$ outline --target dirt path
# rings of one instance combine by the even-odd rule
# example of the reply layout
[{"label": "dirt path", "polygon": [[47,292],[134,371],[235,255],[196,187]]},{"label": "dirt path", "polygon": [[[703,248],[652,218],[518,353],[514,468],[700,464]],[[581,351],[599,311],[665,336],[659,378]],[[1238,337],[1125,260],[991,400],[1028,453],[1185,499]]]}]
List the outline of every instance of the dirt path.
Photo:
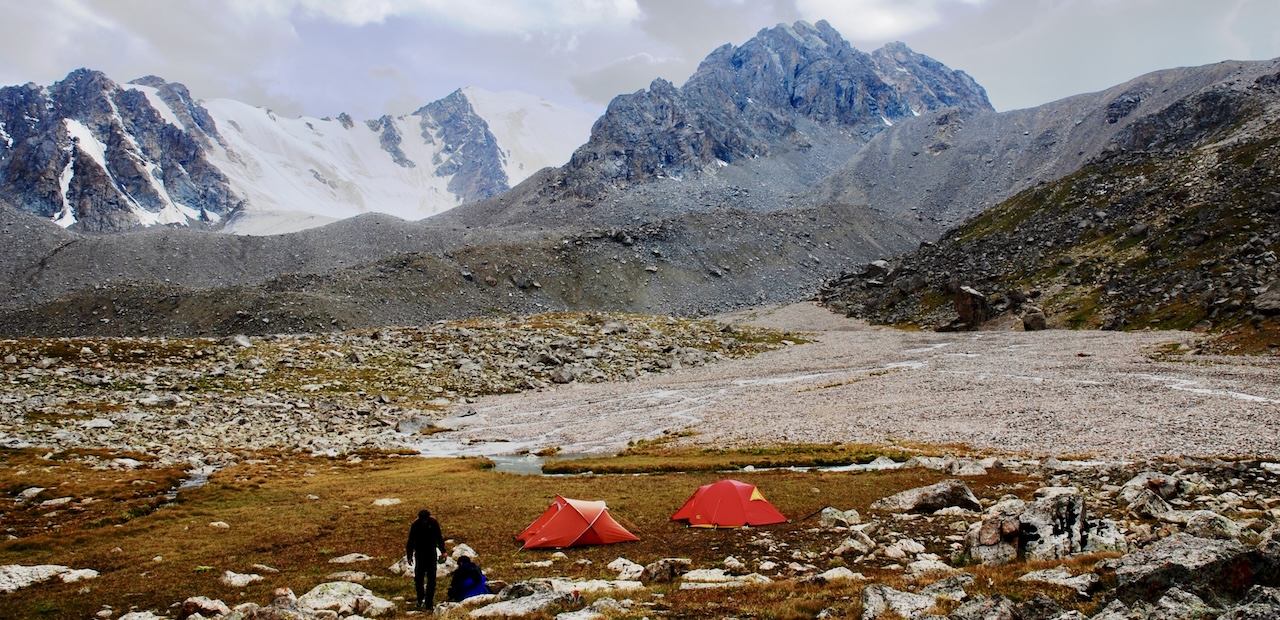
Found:
[{"label": "dirt path", "polygon": [[620,450],[630,440],[660,436],[664,431],[693,431],[685,442],[718,446],[771,442],[892,442],[961,443],[977,448],[1042,455],[1097,455],[1102,456],[1280,454],[1280,359],[1187,356],[1187,361],[1157,362],[1149,354],[1168,343],[1188,343],[1195,335],[1178,332],[987,331],[949,334],[903,332],[844,318],[808,303],[754,310],[720,318],[806,333],[815,341],[757,357],[646,377],[629,383],[577,384],[546,391],[487,398],[458,411],[447,423],[460,430],[435,436],[421,447],[432,454],[500,454],[559,445],[565,453],[605,453]]}]

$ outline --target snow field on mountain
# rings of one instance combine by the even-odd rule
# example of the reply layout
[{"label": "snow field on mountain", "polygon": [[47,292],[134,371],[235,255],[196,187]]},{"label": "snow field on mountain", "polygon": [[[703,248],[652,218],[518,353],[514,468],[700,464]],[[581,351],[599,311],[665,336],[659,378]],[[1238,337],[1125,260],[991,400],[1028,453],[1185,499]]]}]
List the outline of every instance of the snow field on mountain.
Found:
[{"label": "snow field on mountain", "polygon": [[[210,152],[211,161],[230,178],[233,189],[248,199],[248,208],[227,230],[239,234],[275,234],[295,231],[369,212],[379,212],[410,220],[426,218],[457,206],[461,201],[448,187],[452,176],[439,176],[436,168],[449,158],[438,129],[427,139],[422,134],[421,115],[402,116],[392,120],[401,138],[400,148],[413,167],[400,166],[379,143],[383,130],[372,130],[361,121],[348,128],[337,120],[279,118],[269,111],[226,99],[203,102],[226,142],[226,148],[215,146]],[[544,167],[566,163],[576,147],[585,142],[593,119],[587,113],[549,103],[534,96],[516,92],[494,93],[470,87],[464,90],[477,113],[485,119],[506,157],[503,165],[512,186]]]},{"label": "snow field on mountain", "polygon": [[516,91],[496,93],[473,87],[461,89],[477,114],[485,120],[505,155],[504,170],[512,187],[544,167],[557,167],[567,163],[574,150],[588,140],[595,117],[583,111],[554,104],[536,96]]},{"label": "snow field on mountain", "polygon": [[[456,206],[458,200],[447,189],[449,178],[437,176],[432,162],[443,146],[439,141],[429,145],[421,135],[418,116],[403,117],[394,121],[402,139],[400,146],[407,158],[416,164],[413,168],[399,166],[379,143],[380,133],[359,122],[347,129],[337,120],[279,118],[266,110],[230,100],[213,100],[205,103],[228,147],[210,149],[211,160],[230,178],[233,189],[248,198],[250,212],[297,212],[299,224],[308,221],[305,216],[318,216],[317,221],[342,219],[369,212],[380,212],[411,220],[421,219]],[[254,230],[242,230],[232,223],[232,232],[254,234]]]}]

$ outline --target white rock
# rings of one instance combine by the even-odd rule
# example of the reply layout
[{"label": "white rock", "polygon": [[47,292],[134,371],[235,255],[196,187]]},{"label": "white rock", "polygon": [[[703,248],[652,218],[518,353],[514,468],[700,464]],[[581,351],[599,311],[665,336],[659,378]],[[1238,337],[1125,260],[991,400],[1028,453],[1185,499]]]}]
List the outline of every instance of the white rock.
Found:
[{"label": "white rock", "polygon": [[241,574],[227,569],[220,578],[219,582],[229,587],[236,588],[242,588],[253,582],[263,580],[262,576],[255,574]]},{"label": "white rock", "polygon": [[12,565],[0,566],[0,592],[10,593],[22,588],[41,582],[70,571],[69,567],[58,565],[38,565],[32,566]]},{"label": "white rock", "polygon": [[625,558],[619,557],[607,565],[607,569],[619,573],[619,579],[626,580],[637,580],[643,572],[643,565],[631,561]]},{"label": "white rock", "polygon": [[158,615],[148,610],[149,611],[139,611],[126,613],[118,618],[118,620],[165,620],[166,617]]},{"label": "white rock", "polygon": [[376,596],[368,589],[358,584],[344,581],[339,581],[320,584],[297,599],[297,607],[313,610],[331,610],[342,616],[350,616],[354,614],[369,617],[376,617],[393,613],[396,608],[394,603]]},{"label": "white rock", "polygon": [[20,492],[17,497],[16,502],[19,503],[32,499],[40,493],[46,490],[44,487],[30,487]]},{"label": "white rock", "polygon": [[414,577],[414,569],[412,563],[408,562],[407,558],[402,557],[389,567],[388,568],[393,574],[406,577]]},{"label": "white rock", "polygon": [[65,583],[71,583],[89,579],[95,579],[99,577],[99,572],[92,569],[73,569],[60,574],[60,579]]},{"label": "white rock", "polygon": [[709,569],[697,569],[689,571],[682,576],[682,580],[693,582],[704,582],[711,583],[733,581],[735,578],[726,573],[724,569],[711,568]]},{"label": "white rock", "polygon": [[576,591],[580,593],[589,593],[643,590],[644,586],[640,581],[622,580],[591,580],[577,581],[554,578],[549,580],[552,591],[562,594],[571,594]]},{"label": "white rock", "polygon": [[181,613],[191,613],[192,615],[187,616],[187,620],[197,616],[206,617],[221,617],[231,614],[231,610],[223,601],[200,596],[188,597],[181,606]]},{"label": "white rock", "polygon": [[535,561],[518,563],[514,563],[512,567],[521,568],[550,568],[553,564],[553,560],[543,560],[541,561]]},{"label": "white rock", "polygon": [[116,425],[112,421],[104,418],[95,418],[90,420],[83,422],[83,427],[86,429],[105,429],[112,428]]},{"label": "white rock", "polygon": [[735,574],[745,572],[746,568],[745,564],[733,556],[729,556],[724,559],[723,564],[726,570]]},{"label": "white rock", "polygon": [[498,617],[521,616],[534,613],[561,602],[567,600],[567,595],[556,592],[540,592],[532,595],[511,600],[493,603],[469,612],[471,617]]},{"label": "white rock", "polygon": [[478,553],[471,547],[463,542],[455,546],[449,556],[452,560],[457,560],[461,557],[465,556],[473,559],[478,559]]},{"label": "white rock", "polygon": [[1082,596],[1088,596],[1089,591],[1099,585],[1100,581],[1099,577],[1093,573],[1084,573],[1078,576],[1074,576],[1062,566],[1058,568],[1034,571],[1020,576],[1018,581],[1047,583],[1069,587],[1076,590]]},{"label": "white rock", "polygon": [[957,573],[959,570],[939,560],[926,558],[912,562],[907,565],[906,574],[911,577],[918,577],[928,575],[944,575]]},{"label": "white rock", "polygon": [[863,581],[868,579],[861,573],[855,572],[845,567],[835,567],[817,575],[816,578],[827,581],[844,580],[852,580]]},{"label": "white rock", "polygon": [[343,581],[355,583],[360,583],[371,578],[368,574],[358,571],[341,571],[327,575],[326,578],[333,581]]},{"label": "white rock", "polygon": [[392,506],[397,505],[402,503],[402,500],[399,498],[381,498],[371,502],[375,506]]},{"label": "white rock", "polygon": [[343,564],[361,562],[372,560],[372,557],[361,553],[352,553],[330,559],[328,563]]},{"label": "white rock", "polygon": [[220,521],[209,522],[209,526],[216,529],[229,529],[230,525],[225,522]]},{"label": "white rock", "polygon": [[557,551],[550,556],[553,561],[563,561],[568,560],[568,556],[563,552]]},{"label": "white rock", "polygon": [[603,620],[605,615],[591,608],[585,608],[580,610],[569,612],[564,612],[555,616],[555,620]]},{"label": "white rock", "polygon": [[71,497],[63,497],[43,501],[38,505],[42,508],[48,508],[62,506],[70,503],[75,499]]}]

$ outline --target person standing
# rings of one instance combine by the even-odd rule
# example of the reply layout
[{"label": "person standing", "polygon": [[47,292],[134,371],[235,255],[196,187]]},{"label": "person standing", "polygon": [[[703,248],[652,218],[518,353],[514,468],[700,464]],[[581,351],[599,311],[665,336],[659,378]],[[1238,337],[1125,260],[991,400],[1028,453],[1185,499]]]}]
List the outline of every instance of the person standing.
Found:
[{"label": "person standing", "polygon": [[445,554],[445,545],[440,527],[436,519],[432,518],[429,511],[424,509],[419,512],[417,520],[411,526],[405,549],[405,557],[414,566],[415,584],[417,599],[416,608],[433,608],[436,585],[437,559]]}]

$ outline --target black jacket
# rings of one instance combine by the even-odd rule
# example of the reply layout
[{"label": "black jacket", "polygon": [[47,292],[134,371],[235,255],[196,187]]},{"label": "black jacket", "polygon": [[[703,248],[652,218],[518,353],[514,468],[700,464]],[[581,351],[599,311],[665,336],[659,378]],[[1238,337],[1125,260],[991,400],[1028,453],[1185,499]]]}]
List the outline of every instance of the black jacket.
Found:
[{"label": "black jacket", "polygon": [[411,562],[415,562],[415,553],[418,561],[434,562],[436,558],[434,550],[438,548],[441,554],[445,554],[445,544],[439,524],[434,518],[429,517],[425,518],[419,518],[412,524],[405,549],[406,558]]}]

